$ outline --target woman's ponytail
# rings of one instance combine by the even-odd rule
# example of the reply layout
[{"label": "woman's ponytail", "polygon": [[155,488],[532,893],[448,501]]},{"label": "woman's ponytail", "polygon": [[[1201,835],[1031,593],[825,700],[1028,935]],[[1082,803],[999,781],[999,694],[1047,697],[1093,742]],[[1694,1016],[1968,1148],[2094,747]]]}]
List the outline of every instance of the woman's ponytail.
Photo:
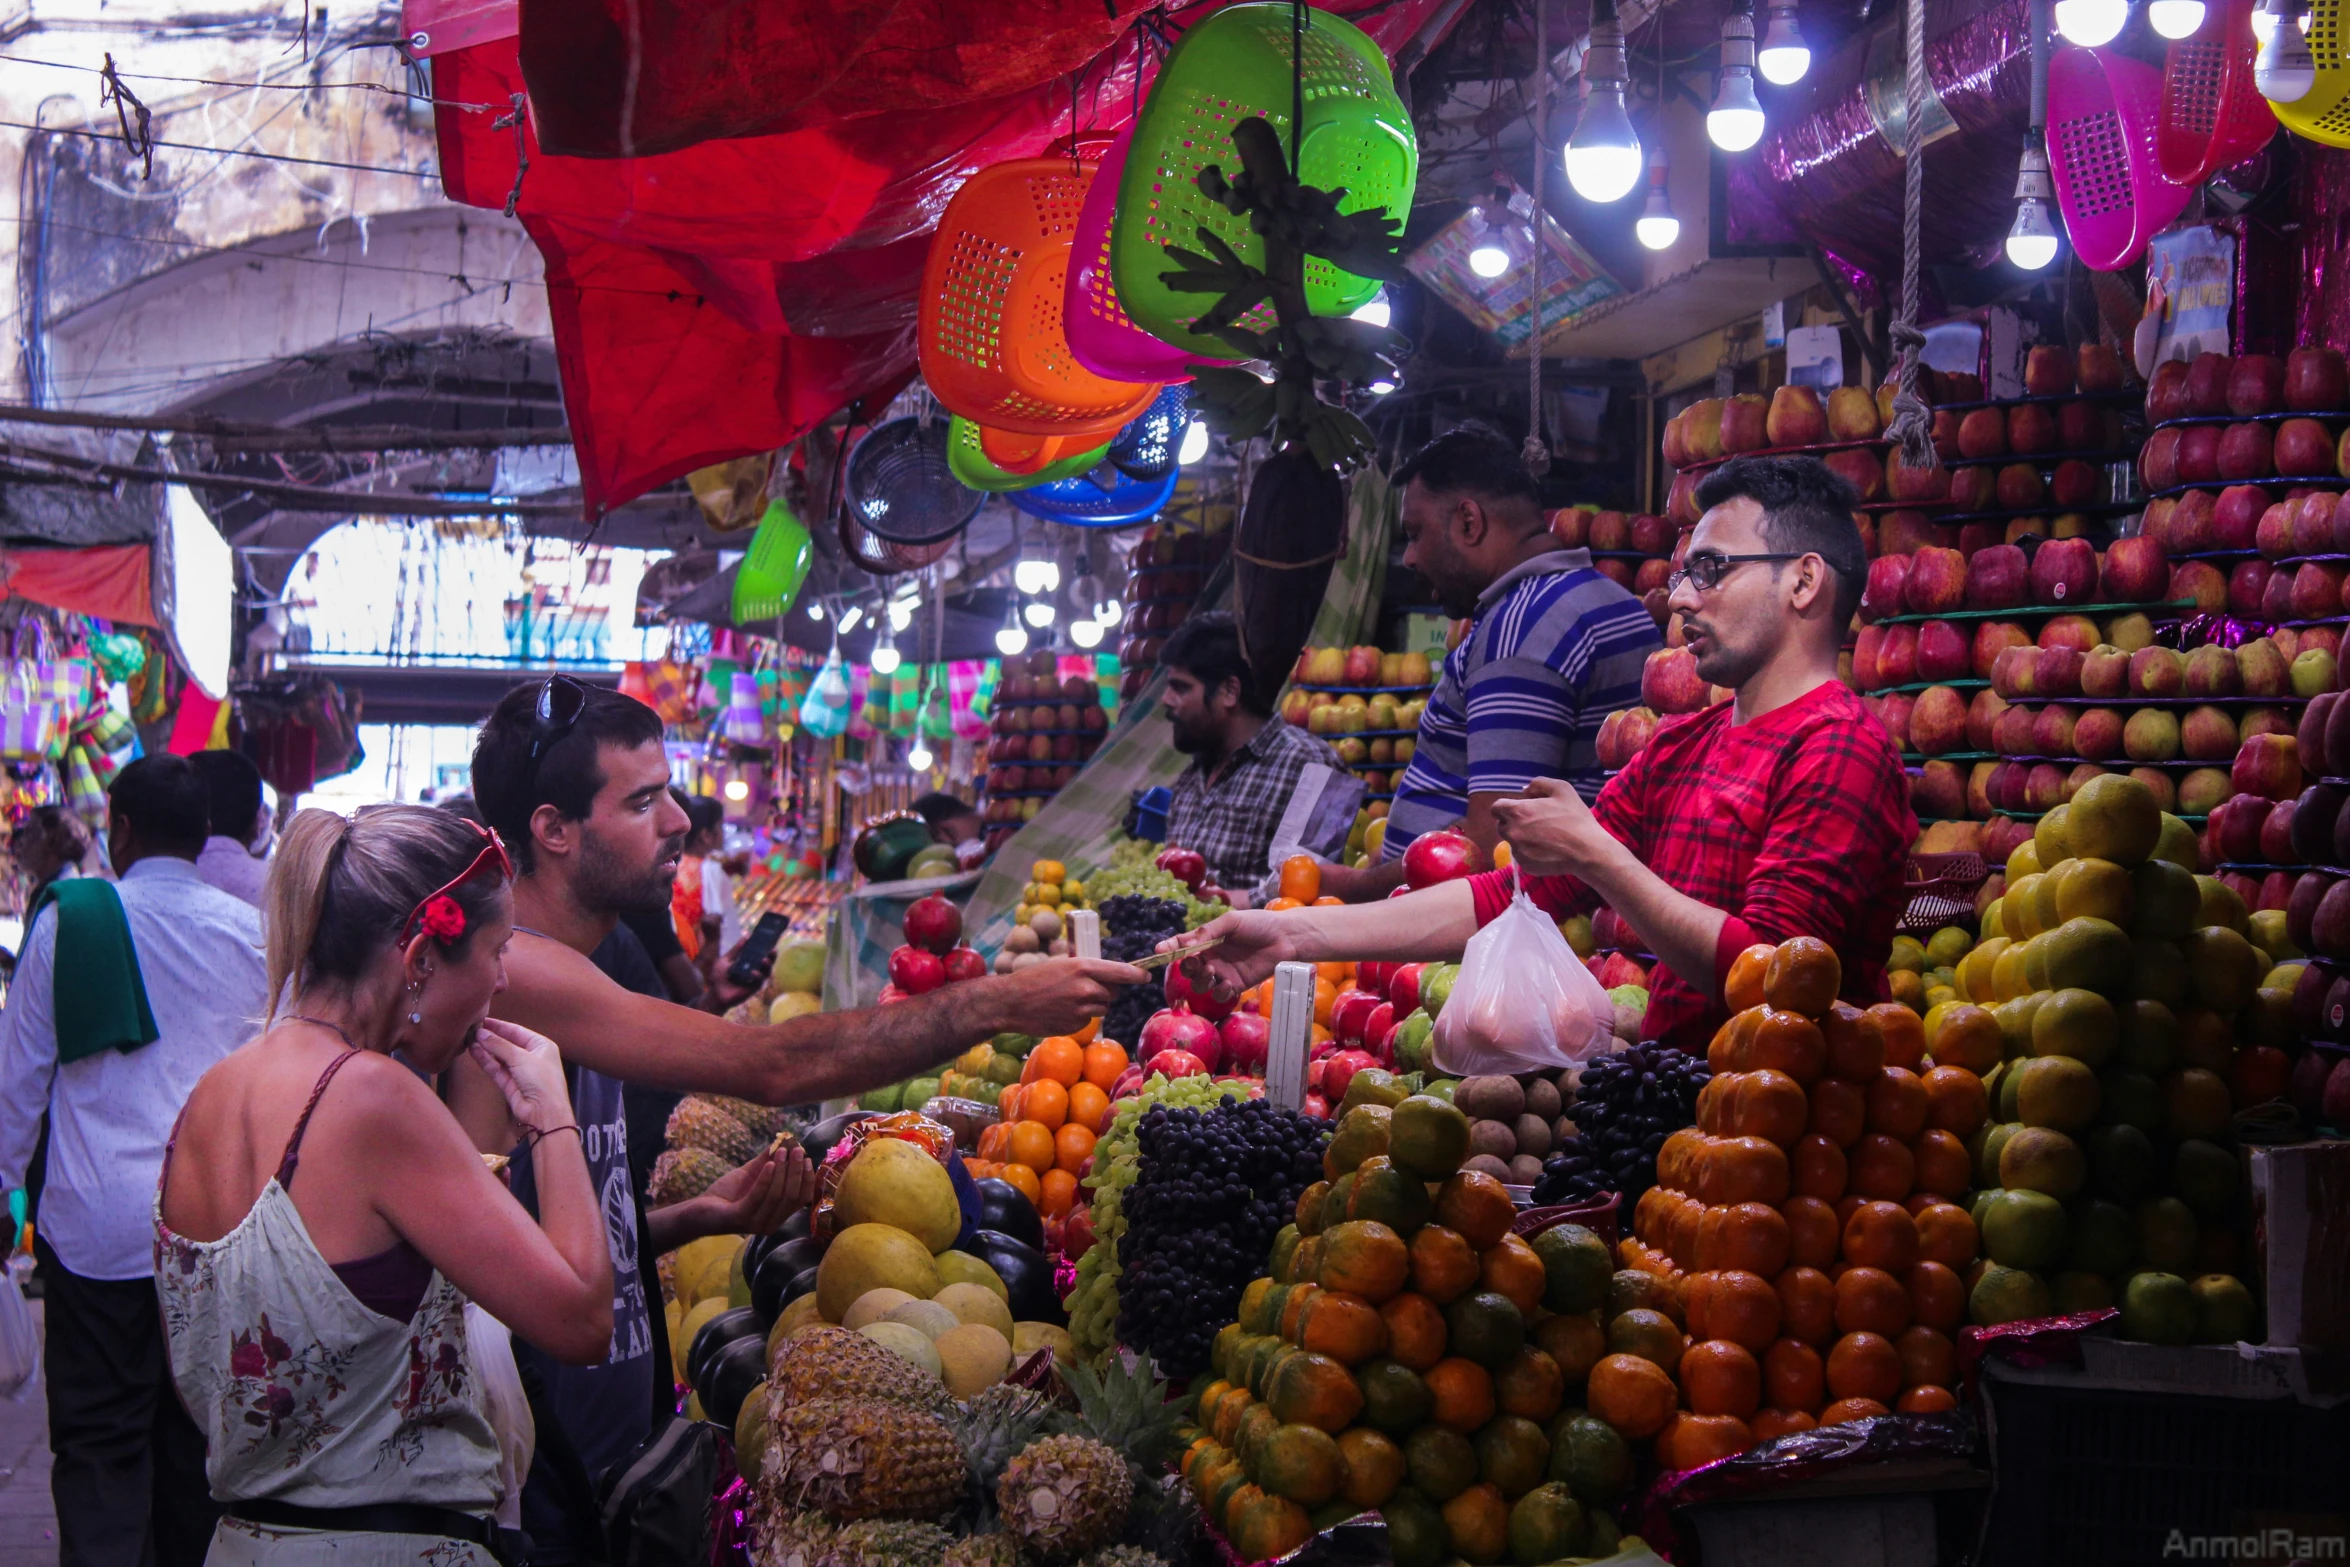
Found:
[{"label": "woman's ponytail", "polygon": [[297,812],[276,848],[264,883],[263,902],[266,965],[271,1021],[300,983],[305,962],[315,942],[331,884],[335,857],[353,828],[351,820],[331,810],[312,808]]}]

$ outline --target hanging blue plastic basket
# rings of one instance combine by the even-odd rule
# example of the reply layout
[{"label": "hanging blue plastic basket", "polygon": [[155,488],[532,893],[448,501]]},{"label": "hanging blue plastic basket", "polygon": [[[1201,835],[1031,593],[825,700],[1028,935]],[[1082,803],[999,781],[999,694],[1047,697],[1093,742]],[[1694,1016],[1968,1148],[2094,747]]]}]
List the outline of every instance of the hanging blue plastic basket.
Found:
[{"label": "hanging blue plastic basket", "polygon": [[1131,480],[1156,482],[1176,468],[1180,447],[1189,425],[1188,392],[1182,383],[1167,386],[1146,412],[1125,426],[1107,447],[1106,460]]},{"label": "hanging blue plastic basket", "polygon": [[1107,463],[1086,474],[1010,493],[1006,497],[1016,509],[1042,520],[1078,526],[1119,527],[1147,520],[1163,508],[1172,497],[1181,472],[1171,464],[1157,481],[1134,480]]}]

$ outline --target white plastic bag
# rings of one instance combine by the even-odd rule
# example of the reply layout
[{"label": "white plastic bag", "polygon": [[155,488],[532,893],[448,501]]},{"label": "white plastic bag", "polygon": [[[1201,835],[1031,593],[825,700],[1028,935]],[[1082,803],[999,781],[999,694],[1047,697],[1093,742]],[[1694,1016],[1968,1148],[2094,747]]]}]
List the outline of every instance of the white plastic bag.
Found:
[{"label": "white plastic bag", "polygon": [[1554,922],[1535,906],[1514,874],[1512,904],[1467,942],[1458,976],[1434,1024],[1431,1039],[1433,1065],[1452,1076],[1507,1075],[1554,1071],[1580,1062],[1611,1046],[1615,1010],[1608,996],[1572,951]]},{"label": "white plastic bag", "polygon": [[500,1451],[500,1497],[494,1509],[495,1522],[506,1528],[521,1528],[521,1492],[535,1453],[535,1424],[512,1351],[509,1330],[477,1304],[468,1301],[463,1316],[485,1414],[497,1438]]},{"label": "white plastic bag", "polygon": [[41,1353],[39,1334],[32,1309],[23,1292],[23,1278],[32,1268],[31,1258],[11,1258],[0,1276],[0,1394],[21,1400],[31,1388],[40,1363]]}]

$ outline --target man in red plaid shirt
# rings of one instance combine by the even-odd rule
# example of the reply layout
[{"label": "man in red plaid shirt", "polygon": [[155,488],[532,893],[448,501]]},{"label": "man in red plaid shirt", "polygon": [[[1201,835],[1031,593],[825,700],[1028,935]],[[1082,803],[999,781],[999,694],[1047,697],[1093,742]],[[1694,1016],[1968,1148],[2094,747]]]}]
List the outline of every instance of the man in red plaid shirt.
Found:
[{"label": "man in red plaid shirt", "polygon": [[[1844,995],[1862,1003],[1883,999],[1883,967],[1900,909],[1904,855],[1917,830],[1897,745],[1837,677],[1836,656],[1863,589],[1866,553],[1851,518],[1854,490],[1812,458],[1736,458],[1707,477],[1697,495],[1704,512],[1670,592],[1701,678],[1733,690],[1733,700],[1669,722],[1588,808],[1567,783],[1543,778],[1493,809],[1532,898],[1554,916],[1611,906],[1659,959],[1643,1034],[1700,1051],[1723,1016],[1722,981],[1745,946],[1808,933],[1826,939],[1842,959]],[[1377,904],[1223,916],[1187,940],[1222,939],[1205,961],[1222,985],[1254,984],[1282,960],[1405,960],[1457,956],[1469,936],[1509,904],[1512,873],[1497,871]]]}]

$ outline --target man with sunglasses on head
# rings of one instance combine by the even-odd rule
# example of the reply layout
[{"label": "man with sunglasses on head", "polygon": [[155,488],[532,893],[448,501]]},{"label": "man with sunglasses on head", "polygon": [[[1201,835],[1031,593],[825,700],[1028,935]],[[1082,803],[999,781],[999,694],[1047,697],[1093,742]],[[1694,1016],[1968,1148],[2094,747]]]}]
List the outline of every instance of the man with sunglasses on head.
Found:
[{"label": "man with sunglasses on head", "polygon": [[1390,478],[1401,493],[1400,526],[1407,542],[1402,564],[1424,577],[1447,615],[1472,624],[1449,655],[1417,726],[1413,755],[1396,784],[1379,865],[1324,868],[1322,891],[1353,903],[1382,898],[1403,883],[1402,855],[1415,837],[1457,827],[1490,856],[1500,836],[1492,808],[1539,778],[1559,778],[1595,792],[1603,779],[1596,736],[1608,714],[1638,704],[1644,660],[1662,645],[1655,621],[1636,596],[1595,569],[1588,549],[1560,549],[1547,526],[1536,483],[1514,444],[1473,426],[1440,435],[1404,462]]},{"label": "man with sunglasses on head", "polygon": [[[1119,987],[1145,977],[1127,965],[1064,959],[953,986],[881,1009],[821,1014],[766,1027],[745,1026],[663,999],[655,970],[619,919],[628,910],[665,911],[690,822],[672,795],[660,720],[648,706],[616,692],[556,676],[511,690],[480,729],[473,760],[473,794],[483,817],[507,844],[515,861],[515,936],[506,955],[507,984],[491,1012],[555,1040],[576,1080],[572,1098],[612,1233],[616,1287],[622,1290],[612,1355],[603,1367],[540,1366],[563,1433],[591,1478],[630,1453],[669,1399],[670,1381],[645,1293],[622,1086],[731,1094],[771,1106],[851,1095],[922,1072],[998,1032],[1071,1033],[1104,1010]],[[558,1483],[545,1433],[524,1501],[537,1564],[583,1560],[583,1547],[563,1539]],[[643,1251],[657,1254],[709,1230],[675,1208],[649,1215]],[[632,989],[615,980],[630,971],[644,978]]]},{"label": "man with sunglasses on head", "polygon": [[1457,956],[1471,935],[1508,905],[1517,871],[1537,904],[1556,917],[1610,906],[1659,959],[1643,1035],[1701,1051],[1723,1016],[1722,985],[1731,961],[1748,945],[1813,934],[1837,949],[1848,999],[1880,1000],[1906,851],[1916,831],[1898,747],[1837,676],[1837,654],[1860,599],[1866,567],[1849,485],[1812,458],[1738,457],[1712,472],[1697,489],[1703,513],[1670,593],[1701,677],[1733,691],[1733,699],[1662,725],[1648,746],[1587,804],[1568,783],[1542,778],[1493,808],[1514,869],[1455,881],[1374,905],[1226,915],[1183,941],[1222,940],[1201,959],[1222,987],[1254,984],[1285,959],[1409,960]]}]

